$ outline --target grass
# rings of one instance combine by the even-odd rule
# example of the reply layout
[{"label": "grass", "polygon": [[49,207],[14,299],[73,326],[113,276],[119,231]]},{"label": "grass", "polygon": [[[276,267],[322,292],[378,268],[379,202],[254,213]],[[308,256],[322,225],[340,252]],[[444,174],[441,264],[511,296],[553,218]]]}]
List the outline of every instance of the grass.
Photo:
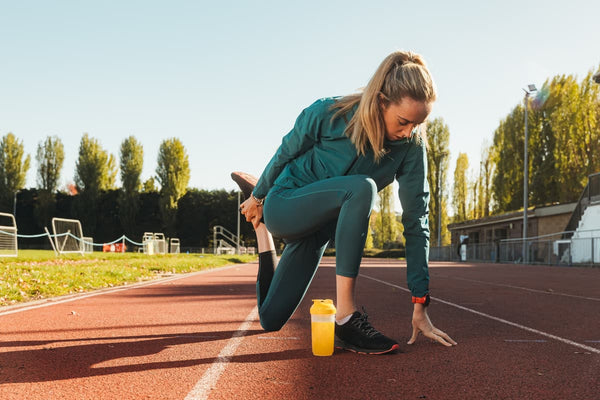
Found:
[{"label": "grass", "polygon": [[21,250],[18,257],[0,257],[0,306],[2,306],[63,295],[90,291],[98,289],[151,280],[170,274],[188,273],[230,264],[250,262],[256,260],[256,256],[244,255],[180,254],[154,255],[150,256],[138,253],[106,253],[96,252],[82,256],[78,254],[56,257],[53,251],[33,250]]}]

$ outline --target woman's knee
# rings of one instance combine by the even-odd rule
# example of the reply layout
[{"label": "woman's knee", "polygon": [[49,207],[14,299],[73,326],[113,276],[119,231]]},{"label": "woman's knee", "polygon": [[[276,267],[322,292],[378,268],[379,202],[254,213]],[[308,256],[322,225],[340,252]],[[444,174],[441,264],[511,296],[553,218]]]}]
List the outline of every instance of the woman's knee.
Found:
[{"label": "woman's knee", "polygon": [[260,316],[260,323],[263,329],[270,332],[279,331],[283,326],[285,324],[280,322],[282,321],[273,321],[272,319],[266,318],[261,315]]},{"label": "woman's knee", "polygon": [[374,180],[367,176],[358,176],[354,183],[352,194],[363,201],[369,202],[370,206],[374,206],[376,200],[377,190],[377,186]]}]

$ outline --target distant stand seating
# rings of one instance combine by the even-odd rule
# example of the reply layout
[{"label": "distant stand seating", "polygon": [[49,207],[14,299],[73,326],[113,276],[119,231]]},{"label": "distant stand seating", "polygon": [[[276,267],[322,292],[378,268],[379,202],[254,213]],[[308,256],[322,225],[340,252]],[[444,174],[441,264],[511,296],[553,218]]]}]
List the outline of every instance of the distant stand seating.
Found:
[{"label": "distant stand seating", "polygon": [[599,203],[590,205],[586,208],[576,230],[571,238],[571,255],[573,263],[600,263],[600,201]]}]

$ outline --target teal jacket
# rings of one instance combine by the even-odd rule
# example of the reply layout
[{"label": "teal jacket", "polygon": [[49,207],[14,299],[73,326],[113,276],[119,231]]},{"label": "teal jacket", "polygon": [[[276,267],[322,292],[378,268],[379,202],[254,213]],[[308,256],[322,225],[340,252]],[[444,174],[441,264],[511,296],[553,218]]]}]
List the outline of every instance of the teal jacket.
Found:
[{"label": "teal jacket", "polygon": [[282,143],[264,170],[253,192],[256,198],[265,198],[272,187],[295,188],[302,187],[310,183],[336,176],[353,175],[367,175],[375,181],[379,191],[391,183],[395,177],[399,185],[399,196],[403,211],[402,220],[406,242],[407,278],[409,288],[413,296],[421,297],[429,293],[428,257],[429,243],[428,211],[429,193],[427,178],[427,161],[425,144],[416,142],[415,138],[392,141],[385,140],[386,155],[376,164],[371,150],[364,156],[358,154],[355,146],[344,132],[348,121],[352,115],[348,115],[331,120],[335,111],[330,109],[336,98],[325,98],[317,101],[303,111],[298,117],[292,130],[283,138]]}]

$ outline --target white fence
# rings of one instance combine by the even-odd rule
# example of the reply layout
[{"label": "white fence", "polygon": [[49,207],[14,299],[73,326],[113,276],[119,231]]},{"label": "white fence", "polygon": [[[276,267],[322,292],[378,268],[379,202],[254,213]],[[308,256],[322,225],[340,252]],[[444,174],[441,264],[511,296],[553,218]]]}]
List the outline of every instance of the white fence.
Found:
[{"label": "white fence", "polygon": [[0,213],[0,256],[17,256],[18,252],[17,235],[17,227],[15,219],[12,214],[4,213]]},{"label": "white fence", "polygon": [[[12,214],[0,214],[0,227],[0,256],[18,256],[18,242],[23,239],[29,239],[46,237],[57,255],[72,250],[79,254],[92,253],[95,247],[100,247],[101,251],[112,245],[116,248],[121,245],[124,250],[126,241],[137,247],[139,252],[143,252],[147,254],[183,253],[191,253],[236,254],[237,248],[222,239],[216,242],[217,246],[211,248],[193,247],[182,247],[179,237],[166,239],[163,233],[156,233],[146,232],[141,243],[132,240],[124,235],[111,242],[95,243],[92,237],[83,236],[79,221],[73,220],[68,222],[77,222],[77,229],[69,228],[61,230],[55,228],[55,233],[51,234],[49,230],[45,228],[45,233],[37,234],[17,234],[16,224]],[[256,255],[256,247],[248,247],[241,245],[238,254]]]}]

